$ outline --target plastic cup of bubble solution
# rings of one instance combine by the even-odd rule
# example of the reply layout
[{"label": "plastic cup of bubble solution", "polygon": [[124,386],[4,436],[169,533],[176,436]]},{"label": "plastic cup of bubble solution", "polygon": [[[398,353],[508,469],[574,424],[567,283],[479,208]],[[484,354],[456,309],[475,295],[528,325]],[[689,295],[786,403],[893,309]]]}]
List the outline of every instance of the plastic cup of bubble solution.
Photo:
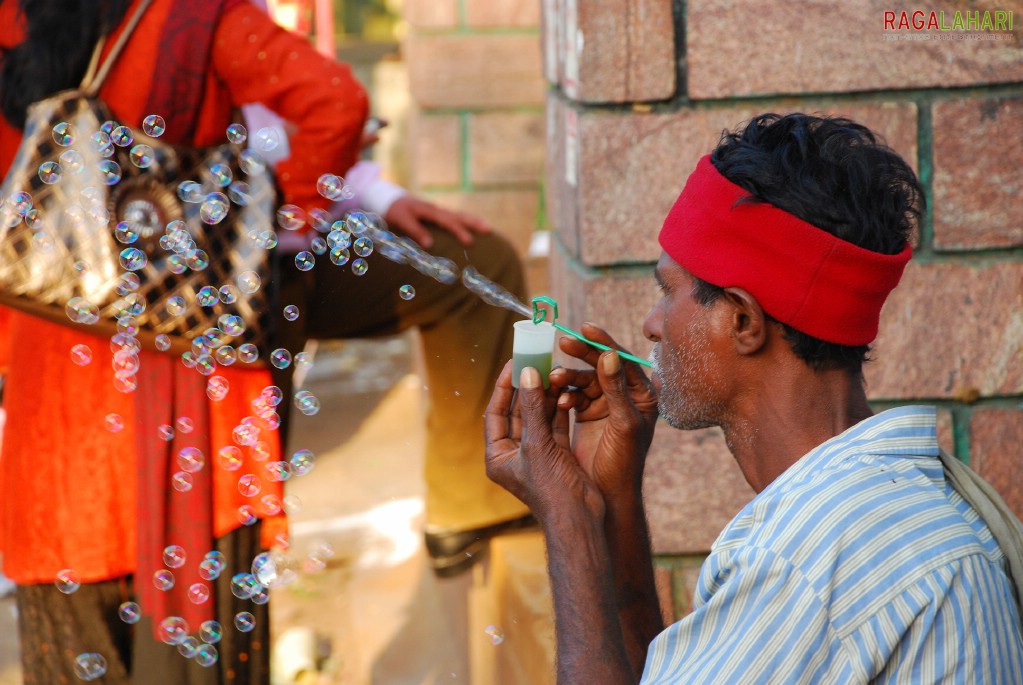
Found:
[{"label": "plastic cup of bubble solution", "polygon": [[556,336],[556,329],[551,323],[543,322],[536,324],[531,320],[522,320],[514,323],[513,359],[513,375],[512,379],[513,387],[519,387],[519,380],[522,369],[528,367],[534,368],[539,371],[544,389],[548,388],[550,384],[549,377],[552,367],[552,358]]}]

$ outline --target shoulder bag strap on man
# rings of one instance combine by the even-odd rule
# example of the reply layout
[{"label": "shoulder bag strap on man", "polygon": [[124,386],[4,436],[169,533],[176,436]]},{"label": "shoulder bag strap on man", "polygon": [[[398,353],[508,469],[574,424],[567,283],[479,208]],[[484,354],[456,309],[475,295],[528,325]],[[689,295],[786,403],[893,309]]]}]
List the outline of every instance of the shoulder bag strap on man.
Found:
[{"label": "shoulder bag strap on man", "polygon": [[1016,517],[993,487],[966,465],[944,451],[940,449],[940,457],[947,478],[952,486],[986,523],[997,543],[1007,558],[1011,583],[1014,589],[1017,608],[1023,618],[1023,606],[1020,601],[1023,596],[1023,523]]},{"label": "shoulder bag strap on man", "polygon": [[95,96],[105,80],[114,64],[143,15],[151,4],[153,0],[143,0],[131,17],[112,48],[105,61],[99,66],[99,59],[105,43],[106,36],[102,36],[94,49],[88,68],[79,89],[89,96]]}]

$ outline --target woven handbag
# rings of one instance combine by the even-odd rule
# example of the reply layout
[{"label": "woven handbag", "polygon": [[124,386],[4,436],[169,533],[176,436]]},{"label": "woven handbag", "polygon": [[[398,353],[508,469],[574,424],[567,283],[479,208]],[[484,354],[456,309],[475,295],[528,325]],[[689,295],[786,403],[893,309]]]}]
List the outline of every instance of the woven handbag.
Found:
[{"label": "woven handbag", "polygon": [[116,122],[97,92],[149,2],[144,2],[132,17],[102,66],[97,67],[102,40],[79,89],[61,92],[29,107],[22,143],[0,191],[0,304],[99,335],[129,328],[146,348],[180,353],[205,344],[209,348],[247,345],[245,360],[259,365],[266,359],[267,296],[262,286],[269,281],[269,249],[276,243],[272,225],[277,193],[273,178],[258,155],[241,147],[241,140],[209,148],[187,148],[159,142],[159,119],[154,117],[140,130]]}]

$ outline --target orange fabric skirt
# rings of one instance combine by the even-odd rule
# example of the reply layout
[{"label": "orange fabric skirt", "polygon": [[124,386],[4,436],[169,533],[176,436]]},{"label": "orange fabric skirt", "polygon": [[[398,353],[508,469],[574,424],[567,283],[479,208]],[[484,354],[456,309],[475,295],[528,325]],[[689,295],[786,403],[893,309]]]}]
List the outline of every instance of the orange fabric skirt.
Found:
[{"label": "orange fabric skirt", "polygon": [[[161,440],[161,435],[137,435],[135,397],[115,388],[111,341],[9,310],[0,320],[7,319],[7,343],[0,357],[7,364],[3,401],[7,416],[0,459],[0,543],[5,575],[20,584],[52,582],[61,569],[73,569],[84,582],[105,580],[133,573],[136,564],[138,479],[136,439]],[[269,479],[266,463],[282,460],[277,431],[261,431],[259,449],[237,445],[233,433],[244,418],[253,414],[251,404],[271,382],[269,371],[230,366],[215,371],[229,383],[229,392],[221,401],[205,400],[194,412],[209,412],[209,432],[204,467],[192,477],[212,479],[213,536],[219,537],[240,526],[239,507],[251,505],[263,518],[263,542],[267,547],[287,531],[285,520],[266,496],[283,497],[283,483]],[[232,445],[239,447],[243,462],[239,470],[227,470],[218,466],[218,451]],[[252,474],[260,479],[259,496],[247,496],[238,485],[240,476]],[[140,353],[139,378],[146,374],[147,362],[155,365],[159,352]],[[72,351],[77,345],[85,345],[92,360],[82,366]]]}]

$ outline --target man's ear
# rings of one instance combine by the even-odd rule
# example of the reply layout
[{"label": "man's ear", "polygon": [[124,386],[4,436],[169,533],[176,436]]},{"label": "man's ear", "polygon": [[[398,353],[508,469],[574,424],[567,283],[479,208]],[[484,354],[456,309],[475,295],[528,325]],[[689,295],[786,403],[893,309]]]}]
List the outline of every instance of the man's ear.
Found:
[{"label": "man's ear", "polygon": [[730,287],[724,289],[724,295],[730,310],[729,325],[737,354],[748,355],[753,354],[761,350],[767,342],[768,332],[768,320],[758,301],[744,289],[736,287]]}]

